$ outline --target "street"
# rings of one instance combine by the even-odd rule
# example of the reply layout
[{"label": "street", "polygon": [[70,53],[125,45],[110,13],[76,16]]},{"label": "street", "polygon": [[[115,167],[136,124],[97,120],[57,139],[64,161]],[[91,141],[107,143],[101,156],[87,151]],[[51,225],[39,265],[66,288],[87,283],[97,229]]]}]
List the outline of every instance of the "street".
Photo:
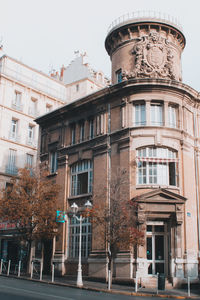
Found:
[{"label": "street", "polygon": [[[137,300],[141,299],[145,300],[150,299],[159,299],[156,297],[149,297],[129,296],[116,294],[112,294],[92,291],[84,290],[80,289],[54,285],[18,279],[13,278],[9,278],[0,276],[0,300],[38,300],[36,299],[45,300],[92,300],[96,299],[111,300],[113,299],[118,300],[134,299]],[[169,298],[162,298],[163,300]]]}]

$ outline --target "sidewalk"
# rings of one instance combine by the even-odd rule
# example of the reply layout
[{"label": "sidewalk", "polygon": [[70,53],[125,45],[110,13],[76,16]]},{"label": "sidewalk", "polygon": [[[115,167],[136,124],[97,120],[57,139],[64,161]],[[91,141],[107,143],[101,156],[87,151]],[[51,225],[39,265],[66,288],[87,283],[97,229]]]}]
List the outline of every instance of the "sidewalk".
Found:
[{"label": "sidewalk", "polygon": [[[105,292],[128,295],[152,297],[153,296],[169,298],[185,299],[187,298],[200,299],[200,284],[191,285],[191,290],[190,295],[192,296],[188,297],[187,285],[186,287],[181,289],[159,290],[157,295],[156,288],[140,288],[136,294],[135,291],[135,287],[130,285],[120,284],[113,284],[111,291],[108,291],[106,283],[88,280],[87,278],[83,279],[83,289]],[[65,286],[70,287],[76,287],[76,278],[68,276],[59,277],[55,277],[54,283],[51,281],[51,277],[44,275],[41,282],[45,283]],[[26,276],[22,276],[21,279],[33,280],[34,281],[39,281],[39,278],[35,278],[31,279],[31,278]]]}]

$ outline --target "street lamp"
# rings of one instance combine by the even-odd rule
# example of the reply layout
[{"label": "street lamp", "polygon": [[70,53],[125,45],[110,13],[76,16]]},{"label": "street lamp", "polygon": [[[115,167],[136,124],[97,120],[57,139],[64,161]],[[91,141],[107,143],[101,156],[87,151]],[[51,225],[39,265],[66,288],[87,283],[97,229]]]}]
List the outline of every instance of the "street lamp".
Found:
[{"label": "street lamp", "polygon": [[[78,270],[77,281],[77,285],[78,287],[82,287],[83,285],[82,276],[82,272],[81,255],[81,251],[82,233],[82,223],[85,218],[85,216],[84,218],[80,212],[80,214],[79,218],[77,215],[79,208],[77,204],[75,203],[74,202],[71,206],[72,214],[73,212],[73,218],[74,216],[79,223],[80,221],[80,225],[79,242],[79,255]],[[92,208],[92,205],[90,201],[89,200],[85,203],[84,207],[87,209]]]}]

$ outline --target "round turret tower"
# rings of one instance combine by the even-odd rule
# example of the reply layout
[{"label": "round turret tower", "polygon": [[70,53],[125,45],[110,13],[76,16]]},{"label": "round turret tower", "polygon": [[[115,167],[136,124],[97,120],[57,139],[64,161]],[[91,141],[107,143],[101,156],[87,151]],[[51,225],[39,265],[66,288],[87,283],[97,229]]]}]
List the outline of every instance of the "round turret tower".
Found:
[{"label": "round turret tower", "polygon": [[114,84],[130,78],[160,78],[179,81],[182,81],[181,59],[181,55],[186,43],[184,35],[181,27],[176,19],[165,14],[150,12],[147,13],[143,12],[136,12],[134,13],[125,15],[117,19],[110,25],[105,42],[105,46],[107,51],[110,56],[112,64],[112,83]]}]

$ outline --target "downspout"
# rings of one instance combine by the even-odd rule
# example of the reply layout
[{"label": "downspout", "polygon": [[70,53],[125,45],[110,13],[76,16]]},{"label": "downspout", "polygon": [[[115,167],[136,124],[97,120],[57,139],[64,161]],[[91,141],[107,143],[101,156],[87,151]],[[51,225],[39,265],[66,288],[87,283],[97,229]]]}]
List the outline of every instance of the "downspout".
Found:
[{"label": "downspout", "polygon": [[[110,202],[111,189],[110,185],[111,177],[111,148],[110,141],[111,123],[111,118],[110,107],[110,103],[108,103],[108,139],[107,143],[108,151],[108,215],[110,216],[111,203]],[[108,290],[112,289],[111,288],[111,255],[110,242],[108,239],[108,245],[107,243],[108,251],[108,286]],[[109,217],[108,228],[109,232],[108,233],[110,238],[110,219]]]},{"label": "downspout", "polygon": [[198,163],[196,147],[197,147],[197,143],[196,126],[196,110],[194,113],[194,139],[195,137],[194,144],[194,149],[195,167],[195,173],[196,187],[196,191],[197,209],[197,220],[198,238],[198,258],[200,258],[200,224],[199,217],[200,219],[199,202],[199,191],[198,186],[199,182],[198,169]]}]

